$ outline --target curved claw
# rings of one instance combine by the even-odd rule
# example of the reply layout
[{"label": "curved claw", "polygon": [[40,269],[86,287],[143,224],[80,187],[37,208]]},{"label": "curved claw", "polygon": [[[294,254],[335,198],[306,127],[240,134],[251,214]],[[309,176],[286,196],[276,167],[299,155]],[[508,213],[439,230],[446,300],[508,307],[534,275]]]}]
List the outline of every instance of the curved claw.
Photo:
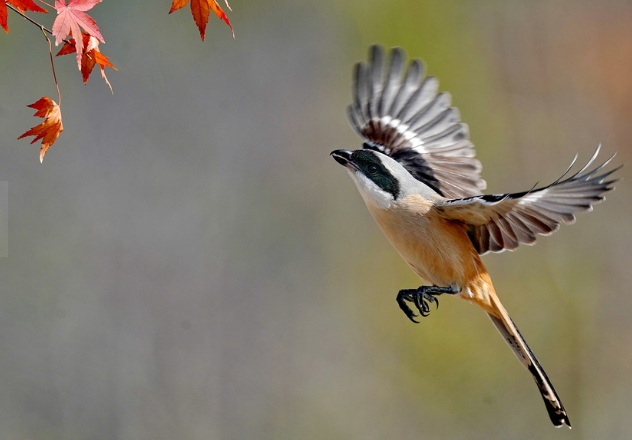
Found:
[{"label": "curved claw", "polygon": [[406,301],[414,302],[413,295],[409,292],[411,291],[403,290],[399,292],[399,293],[396,299],[398,304],[401,309],[405,314],[409,320],[410,320],[414,323],[420,323],[414,319],[417,315],[411,310],[411,308],[406,305]]},{"label": "curved claw", "polygon": [[434,297],[432,297],[434,301],[436,304],[436,309],[440,308],[439,307],[439,302],[438,298]]},{"label": "curved claw", "polygon": [[419,297],[416,297],[417,301],[419,302],[418,307],[423,317],[427,317],[428,316],[430,311],[429,306],[426,300],[424,299],[419,300]]},{"label": "curved claw", "polygon": [[418,315],[413,312],[409,309],[407,313],[406,311],[406,315],[409,319],[411,321],[418,324],[420,322],[414,319],[414,318],[418,316]]},{"label": "curved claw", "polygon": [[418,315],[413,312],[412,310],[408,309],[408,312],[410,313],[406,313],[406,314],[410,321],[411,321],[414,323],[420,324],[418,323],[420,322],[414,319],[414,318],[418,316]]},{"label": "curved claw", "polygon": [[427,317],[430,312],[430,303],[435,303],[438,310],[439,306],[439,301],[436,295],[440,295],[445,293],[450,294],[455,294],[461,291],[456,287],[452,285],[448,287],[426,286],[422,286],[417,289],[405,289],[400,291],[397,296],[397,301],[400,307],[411,321],[415,323],[420,323],[414,319],[417,315],[406,304],[406,302],[412,302],[418,310],[422,318],[423,317]]},{"label": "curved claw", "polygon": [[425,316],[426,308],[425,302],[422,301],[421,295],[419,295],[417,291],[412,296],[413,301],[415,305],[420,312],[422,316]]},{"label": "curved claw", "polygon": [[416,323],[420,323],[413,318],[419,316],[412,311],[412,310],[408,309],[408,312],[410,313],[406,313],[408,318],[413,322]]}]

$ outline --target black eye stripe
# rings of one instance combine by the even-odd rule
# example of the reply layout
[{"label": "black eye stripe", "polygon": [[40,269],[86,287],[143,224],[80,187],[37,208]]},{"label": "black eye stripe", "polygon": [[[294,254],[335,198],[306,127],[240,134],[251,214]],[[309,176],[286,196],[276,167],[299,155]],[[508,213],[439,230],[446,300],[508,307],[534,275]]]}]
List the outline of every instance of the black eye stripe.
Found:
[{"label": "black eye stripe", "polygon": [[397,180],[385,166],[377,154],[370,150],[357,150],[353,152],[351,160],[355,163],[360,171],[368,178],[384,191],[392,194],[395,199],[399,197],[400,189],[399,183]]},{"label": "black eye stripe", "polygon": [[352,155],[355,161],[359,166],[363,167],[368,170],[371,169],[375,169],[383,172],[387,172],[386,171],[379,159],[373,153],[366,150],[357,150]]}]

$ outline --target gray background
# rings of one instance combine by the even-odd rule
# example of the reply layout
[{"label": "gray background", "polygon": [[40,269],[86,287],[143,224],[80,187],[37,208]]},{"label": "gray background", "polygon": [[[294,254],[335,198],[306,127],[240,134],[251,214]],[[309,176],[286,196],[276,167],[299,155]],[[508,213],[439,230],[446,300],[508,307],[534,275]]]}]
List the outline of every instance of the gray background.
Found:
[{"label": "gray background", "polygon": [[0,181],[0,257],[8,257],[8,182],[4,181]]},{"label": "gray background", "polygon": [[[331,150],[360,145],[345,118],[353,62],[365,58],[369,44],[401,45],[413,56],[424,58],[468,123],[491,193],[522,190],[556,179],[577,152],[585,162],[600,142],[606,155],[618,151],[617,163],[630,162],[632,125],[632,6],[631,2],[545,1],[300,1],[232,2],[236,40],[225,25],[211,16],[205,43],[200,41],[188,8],[168,16],[169,1],[102,2],[91,11],[108,43],[101,48],[120,71],[107,70],[114,96],[95,73],[84,87],[72,56],[56,58],[65,130],[40,165],[37,146],[16,138],[39,121],[26,106],[44,96],[55,97],[46,43],[39,30],[10,12],[10,34],[0,34],[0,180],[9,182],[9,258],[0,259],[0,437],[4,439],[254,439],[514,438],[629,439],[632,435],[632,349],[630,244],[630,179],[624,180],[593,213],[580,215],[577,223],[516,252],[484,257],[500,296],[543,364],[567,407],[574,429],[557,431],[551,426],[535,386],[481,311],[463,302],[444,298],[440,309],[416,326],[406,320],[393,299],[398,289],[420,285],[376,227],[346,173],[328,155]],[[50,26],[53,16],[36,16]]]}]

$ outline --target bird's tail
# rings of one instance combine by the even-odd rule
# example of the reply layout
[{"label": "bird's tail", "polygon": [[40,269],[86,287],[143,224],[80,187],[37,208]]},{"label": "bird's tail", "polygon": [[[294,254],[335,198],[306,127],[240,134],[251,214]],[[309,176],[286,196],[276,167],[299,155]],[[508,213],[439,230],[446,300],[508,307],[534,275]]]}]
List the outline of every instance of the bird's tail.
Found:
[{"label": "bird's tail", "polygon": [[570,429],[571,425],[568,416],[564,407],[554,388],[541,365],[514,323],[498,299],[492,301],[494,313],[487,313],[496,327],[517,357],[532,375],[536,383],[541,394],[550,418],[555,427],[560,427],[565,423]]}]

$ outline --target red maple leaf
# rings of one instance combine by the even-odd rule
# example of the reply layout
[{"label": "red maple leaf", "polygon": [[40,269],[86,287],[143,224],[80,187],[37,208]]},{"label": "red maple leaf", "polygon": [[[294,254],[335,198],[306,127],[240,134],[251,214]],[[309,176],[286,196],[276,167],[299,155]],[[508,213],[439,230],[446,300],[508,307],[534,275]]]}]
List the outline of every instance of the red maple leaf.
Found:
[{"label": "red maple leaf", "polygon": [[33,0],[7,0],[6,2],[3,0],[0,3],[0,25],[8,34],[9,30],[7,23],[8,15],[7,6],[7,2],[21,11],[25,11],[27,10],[36,12],[47,13],[48,11],[40,7],[33,2]]},{"label": "red maple leaf", "polygon": [[[104,68],[107,66],[111,67],[117,70],[115,66],[111,63],[109,61],[108,57],[101,53],[99,49],[99,42],[96,38],[85,33],[82,33],[83,39],[83,51],[81,59],[80,69],[83,77],[84,84],[86,84],[91,73],[96,64],[99,64],[102,77],[112,91],[112,88],[105,74]],[[70,40],[64,44],[56,56],[64,55],[74,53],[77,51],[75,40],[71,37]]]},{"label": "red maple leaf", "polygon": [[[202,41],[205,37],[206,27],[211,9],[215,14],[215,15],[226,23],[230,28],[234,36],[234,30],[226,15],[215,0],[191,0],[191,11],[195,22],[199,29]],[[171,10],[168,12],[171,13],[185,6],[190,0],[173,0]],[[229,10],[232,10],[229,5],[227,0],[224,1]]]},{"label": "red maple leaf", "polygon": [[[52,29],[52,33],[56,38],[55,44],[59,45],[69,34],[80,35],[80,27],[84,29],[89,35],[96,37],[100,42],[105,42],[94,19],[84,12],[93,8],[93,7],[102,0],[68,0],[67,5],[65,0],[55,0],[55,5],[58,15],[54,22]],[[76,42],[77,46],[77,61],[79,69],[81,70],[81,59],[83,52],[83,39],[80,39]]]},{"label": "red maple leaf", "polygon": [[40,162],[42,162],[48,148],[56,141],[63,129],[60,106],[54,101],[47,97],[43,97],[35,103],[28,106],[37,110],[34,116],[45,118],[43,122],[24,133],[18,139],[28,136],[35,136],[31,143],[32,144],[41,139],[42,143],[40,154]]}]

